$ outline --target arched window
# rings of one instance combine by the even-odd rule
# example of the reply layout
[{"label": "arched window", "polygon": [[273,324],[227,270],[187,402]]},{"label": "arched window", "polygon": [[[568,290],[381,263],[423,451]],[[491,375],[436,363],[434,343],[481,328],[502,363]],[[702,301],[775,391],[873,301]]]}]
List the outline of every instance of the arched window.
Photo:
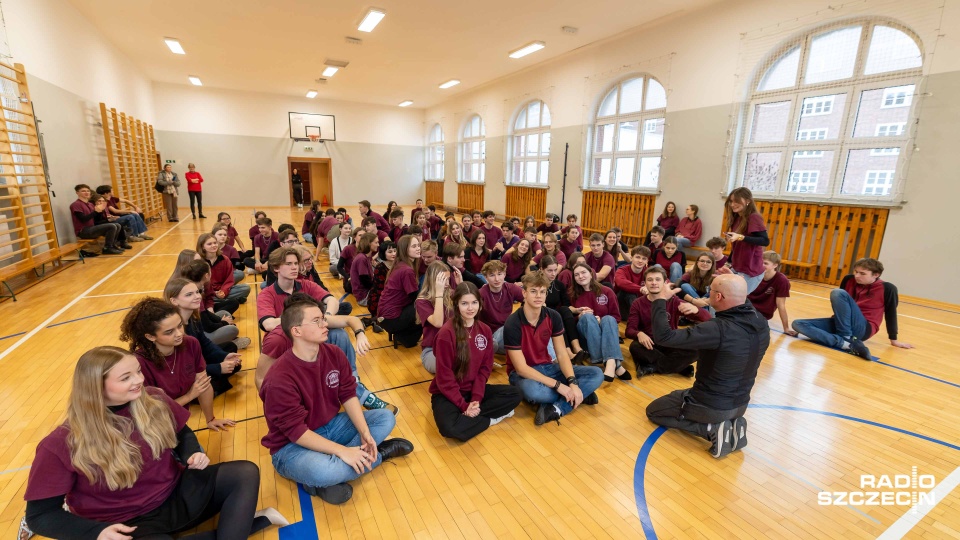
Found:
[{"label": "arched window", "polygon": [[480,116],[475,114],[466,121],[461,133],[461,145],[460,154],[461,164],[459,181],[484,183],[485,175],[485,129],[483,121]]},{"label": "arched window", "polygon": [[606,93],[596,112],[596,121],[590,142],[592,153],[586,184],[587,188],[630,190],[657,190],[665,124],[666,93],[664,88],[656,79],[644,74],[634,75],[619,82]]},{"label": "arched window", "polygon": [[923,56],[918,40],[905,30],[890,23],[854,20],[818,28],[784,44],[757,71],[749,106],[742,120],[745,124],[737,163],[736,183],[750,188],[760,198],[893,200],[902,189],[903,163],[912,135],[914,93],[921,73]]},{"label": "arched window", "polygon": [[544,185],[548,184],[549,158],[551,136],[550,132],[551,118],[548,106],[542,100],[534,100],[520,109],[513,124],[513,134],[510,140],[510,161],[508,182],[512,184],[529,184]]},{"label": "arched window", "polygon": [[426,180],[444,180],[444,140],[442,128],[439,123],[434,125],[429,134],[425,162],[426,166],[425,177]]}]

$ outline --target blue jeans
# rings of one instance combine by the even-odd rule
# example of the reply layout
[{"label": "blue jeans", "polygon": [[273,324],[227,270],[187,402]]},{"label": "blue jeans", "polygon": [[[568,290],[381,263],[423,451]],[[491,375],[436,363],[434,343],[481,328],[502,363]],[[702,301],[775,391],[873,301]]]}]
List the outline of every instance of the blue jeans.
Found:
[{"label": "blue jeans", "polygon": [[[353,468],[334,455],[313,451],[293,443],[289,443],[272,456],[272,462],[277,472],[283,477],[309,486],[326,487],[354,480],[360,476]],[[349,447],[360,447],[360,435],[346,413],[341,412],[325,425],[313,431],[323,437],[339,444]],[[383,442],[393,429],[396,422],[393,413],[385,409],[364,410],[364,418],[374,439],[378,445]],[[375,468],[382,463],[382,456],[378,454],[377,459],[370,468]]]},{"label": "blue jeans", "polygon": [[[506,352],[503,337],[503,326],[493,333],[494,349],[494,354],[506,354]],[[553,361],[556,362],[556,353],[551,339],[548,343],[548,348],[547,346],[548,353]]]},{"label": "blue jeans", "polygon": [[[674,283],[678,282],[681,278],[684,272],[684,268],[678,263],[671,263],[669,270],[668,269],[669,281]],[[654,267],[664,268],[659,264],[655,264]]]},{"label": "blue jeans", "polygon": [[679,248],[683,249],[692,246],[692,243],[688,238],[684,237],[682,238],[675,238]]},{"label": "blue jeans", "polygon": [[[690,283],[684,283],[680,285],[681,291],[695,299],[702,298],[709,298],[710,294],[710,288],[708,285],[706,288],[706,296],[700,296]],[[714,316],[716,315],[715,309],[711,306],[707,306],[706,308],[711,315]]]},{"label": "blue jeans", "polygon": [[746,281],[748,294],[752,293],[760,284],[763,278],[763,272],[762,272],[756,276],[750,276],[744,273],[732,270],[734,274],[740,275]]},{"label": "blue jeans", "polygon": [[230,292],[226,298],[231,300],[235,300],[239,302],[245,302],[249,295],[251,291],[250,285],[243,283],[236,283],[232,288],[231,286]]},{"label": "blue jeans", "polygon": [[792,326],[795,331],[808,337],[811,341],[841,350],[843,346],[852,336],[861,339],[867,339],[870,328],[865,318],[853,298],[844,289],[834,289],[829,296],[834,315],[829,318],[806,319],[794,320]]},{"label": "blue jeans", "polygon": [[357,396],[362,404],[371,393],[360,380],[356,366],[356,353],[345,329],[340,328],[338,329],[330,329],[328,333],[328,343],[339,348],[344,352],[351,367],[353,375],[357,384]]},{"label": "blue jeans", "polygon": [[239,270],[235,269],[233,273],[234,281],[237,285],[238,284],[244,280],[245,274],[242,270]]},{"label": "blue jeans", "polygon": [[[546,386],[539,382],[523,378],[515,371],[509,374],[510,385],[519,387],[525,400],[534,404],[551,403],[558,407],[562,416],[568,414],[574,409],[562,396],[550,387]],[[578,385],[585,397],[595,392],[600,386],[603,381],[603,373],[600,368],[593,366],[573,366],[574,375],[578,380]],[[531,367],[546,376],[566,384],[566,378],[563,374],[558,364],[543,364]]]},{"label": "blue jeans", "polygon": [[303,233],[302,236],[305,243],[309,243],[312,244],[313,242],[313,236],[312,234],[308,232],[309,233]]},{"label": "blue jeans", "polygon": [[134,235],[138,236],[146,232],[147,228],[139,214],[134,213],[132,214],[125,214],[117,217],[116,222],[130,229]]},{"label": "blue jeans", "polygon": [[605,316],[598,323],[595,316],[585,314],[580,317],[577,325],[577,329],[581,338],[581,344],[585,342],[586,348],[591,358],[591,363],[601,363],[610,359],[615,359],[618,369],[623,360],[623,355],[619,343],[619,327],[616,319],[609,315]]}]

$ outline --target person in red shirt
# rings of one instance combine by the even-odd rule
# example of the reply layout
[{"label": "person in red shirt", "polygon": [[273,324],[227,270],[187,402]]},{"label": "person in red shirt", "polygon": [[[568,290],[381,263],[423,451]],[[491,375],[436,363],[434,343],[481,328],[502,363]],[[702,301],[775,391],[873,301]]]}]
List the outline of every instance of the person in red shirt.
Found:
[{"label": "person in red shirt", "polygon": [[196,219],[197,215],[194,211],[195,201],[196,203],[196,210],[198,210],[199,216],[202,220],[207,217],[203,215],[202,208],[202,188],[203,178],[199,172],[196,172],[195,164],[189,162],[187,172],[184,177],[187,181],[188,193],[192,217]]},{"label": "person in red shirt", "polygon": [[571,287],[570,304],[576,311],[578,318],[577,328],[581,341],[584,342],[592,363],[604,365],[604,381],[612,382],[615,376],[621,380],[632,380],[630,374],[622,367],[623,355],[619,343],[619,323],[621,319],[616,297],[612,289],[599,283],[592,269],[586,263],[579,263],[573,269],[574,286]]},{"label": "person in red shirt", "polygon": [[497,227],[494,223],[496,215],[492,210],[487,210],[482,213],[482,218],[483,222],[480,227],[486,235],[488,245],[493,246],[497,245],[503,235],[501,228]]},{"label": "person in red shirt", "polygon": [[358,203],[358,210],[361,218],[367,219],[365,218],[371,217],[375,219],[377,229],[385,232],[389,232],[389,224],[383,216],[371,210],[370,202],[366,200],[363,200]]},{"label": "person in red shirt", "polygon": [[533,263],[539,268],[542,257],[546,255],[551,255],[556,260],[558,265],[561,267],[565,266],[567,260],[566,256],[559,246],[556,234],[551,232],[543,233],[542,250],[534,256]]},{"label": "person in red shirt", "polygon": [[264,211],[256,211],[254,214],[254,224],[248,231],[248,236],[251,242],[251,248],[249,256],[253,256],[253,248],[252,244],[257,235],[260,234],[259,227],[257,221],[262,218],[268,217]]},{"label": "person in red shirt", "polygon": [[[519,388],[525,401],[539,405],[534,422],[538,426],[551,421],[557,421],[584,403],[595,406],[599,400],[595,393],[603,381],[603,372],[596,366],[573,366],[567,354],[563,338],[564,329],[561,317],[557,312],[545,306],[550,280],[540,271],[525,275],[523,282],[523,307],[509,316],[504,324],[504,343],[507,351],[509,383]],[[547,344],[552,344],[556,354],[556,361],[551,357]]]},{"label": "person in red shirt", "polygon": [[725,235],[727,241],[732,243],[730,259],[731,269],[718,267],[718,274],[736,273],[746,280],[749,295],[758,286],[764,273],[762,260],[763,248],[770,243],[764,219],[755,205],[751,191],[744,186],[731,191],[725,203],[726,214],[730,229]]},{"label": "person in red shirt", "polygon": [[699,206],[691,204],[687,207],[685,212],[686,216],[681,219],[676,229],[675,237],[678,241],[678,245],[682,248],[690,247],[696,243],[702,235],[702,221],[698,218]]},{"label": "person in red shirt", "polygon": [[589,242],[590,250],[584,256],[586,264],[595,272],[598,281],[607,286],[612,286],[614,276],[613,272],[616,266],[614,258],[609,252],[604,249],[604,237],[598,233],[591,234]]},{"label": "person in red shirt", "polygon": [[638,296],[645,294],[644,276],[649,262],[650,252],[646,246],[636,246],[630,250],[630,264],[617,269],[614,278],[614,288],[617,298],[621,316],[621,321],[627,319],[631,306]]},{"label": "person in red shirt", "polygon": [[665,230],[664,236],[673,236],[680,221],[679,217],[677,216],[675,203],[671,201],[668,201],[661,215],[656,218],[657,224]]},{"label": "person in red shirt", "polygon": [[213,234],[205,233],[198,237],[197,250],[208,264],[210,268],[211,277],[208,286],[214,297],[214,312],[223,309],[218,303],[227,300],[235,301],[241,304],[246,303],[250,290],[249,285],[241,284],[235,284],[233,266],[229,258],[224,255],[217,239]]},{"label": "person in red shirt", "polygon": [[352,498],[353,488],[347,483],[380,465],[383,461],[409,454],[414,446],[406,439],[386,439],[396,424],[395,415],[385,409],[363,410],[356,394],[356,381],[344,352],[326,343],[328,332],[324,312],[314,304],[293,304],[282,312],[281,325],[284,333],[293,343],[292,348],[280,356],[265,376],[259,393],[268,430],[260,443],[270,451],[275,469],[283,477],[302,484],[307,492],[331,504],[341,504]]},{"label": "person in red shirt", "polygon": [[906,349],[913,348],[911,344],[897,340],[898,334],[897,308],[899,299],[896,285],[879,279],[884,268],[881,262],[872,258],[861,258],[853,264],[853,274],[843,277],[839,288],[831,291],[830,298],[834,316],[827,318],[793,320],[792,328],[817,343],[849,352],[866,360],[873,360],[869,350],[863,342],[878,332],[880,323],[886,318],[887,333],[892,346]]},{"label": "person in red shirt", "polygon": [[414,304],[420,289],[418,277],[418,268],[420,263],[421,249],[419,238],[409,235],[401,237],[397,245],[397,259],[387,275],[387,279],[380,297],[377,312],[380,326],[393,334],[399,343],[408,348],[414,347],[418,342],[422,334],[422,326],[416,322],[416,311]]},{"label": "person in red shirt", "polygon": [[[696,350],[671,348],[656,344],[653,337],[652,306],[661,290],[670,286],[666,273],[662,268],[652,267],[645,273],[645,285],[648,293],[638,298],[631,306],[625,336],[636,340],[628,347],[635,362],[638,377],[659,373],[663,374],[676,373],[689,377],[693,376],[695,372],[692,364],[697,361],[698,355]],[[681,314],[693,320],[704,321],[712,318],[707,311],[685,302],[675,296],[667,301],[666,307],[670,328],[676,330]]]},{"label": "person in red shirt", "polygon": [[479,291],[473,283],[465,282],[458,285],[453,296],[453,316],[439,329],[435,340],[436,374],[429,388],[434,419],[441,435],[466,442],[492,426],[513,415],[522,398],[521,390],[513,386],[487,384],[493,365],[492,333],[489,327],[477,319],[481,306]]},{"label": "person in red shirt", "polygon": [[390,223],[389,234],[391,239],[395,242],[399,241],[399,238],[407,234],[408,227],[403,223],[404,219],[404,214],[402,209],[396,209],[391,212],[389,217]]},{"label": "person in red shirt", "polygon": [[253,255],[245,260],[245,264],[248,268],[261,275],[265,280],[268,269],[268,263],[270,252],[280,246],[277,233],[272,229],[272,219],[267,217],[257,218],[257,228],[259,232],[252,240],[253,244]]},{"label": "person in red shirt", "polygon": [[427,212],[423,211],[419,211],[413,219],[414,222],[412,226],[416,226],[420,227],[421,233],[421,241],[431,240],[433,237],[432,231],[428,219]]},{"label": "person in red shirt", "polygon": [[426,215],[428,224],[432,239],[437,239],[443,221],[440,217],[436,215],[436,207],[433,205],[428,205],[424,212]]},{"label": "person in red shirt", "polygon": [[518,283],[529,270],[532,263],[533,250],[529,241],[523,237],[515,246],[504,253],[502,260],[506,268],[505,269],[506,280],[511,283]]},{"label": "person in red shirt", "polygon": [[791,328],[786,307],[786,300],[790,295],[790,281],[785,274],[779,272],[781,258],[779,254],[769,249],[763,253],[764,267],[764,276],[758,288],[748,295],[748,299],[757,311],[763,315],[767,320],[771,320],[775,311],[779,313],[784,333],[796,337],[798,333]]},{"label": "person in red shirt", "polygon": [[468,251],[468,256],[465,263],[466,267],[480,279],[485,282],[485,277],[482,276],[481,270],[485,264],[490,260],[491,253],[487,246],[487,240],[486,233],[477,226],[470,241],[471,248]]},{"label": "person in red shirt", "polygon": [[66,420],[38,444],[26,488],[26,526],[33,532],[51,538],[99,538],[115,539],[137,537],[167,538],[219,515],[218,527],[207,534],[220,538],[244,538],[272,524],[289,524],[274,508],[255,512],[259,489],[259,468],[251,461],[233,461],[212,465],[187,424],[191,414],[156,388],[147,388],[135,357],[119,348],[104,346],[89,350],[79,358],[73,376],[73,388],[67,407]]},{"label": "person in red shirt", "polygon": [[654,266],[659,266],[667,270],[671,283],[677,283],[681,278],[687,265],[686,254],[679,247],[675,238],[671,236],[667,236],[663,241],[659,250],[654,253],[652,262]]},{"label": "person in red shirt", "polygon": [[500,261],[489,261],[482,267],[481,272],[488,282],[479,289],[483,307],[480,314],[481,321],[488,325],[493,332],[494,352],[502,355],[505,351],[503,343],[503,326],[505,321],[513,311],[513,304],[522,300],[523,296],[521,287],[513,283],[505,282],[506,265]]},{"label": "person in red shirt", "polygon": [[421,361],[424,368],[431,374],[436,373],[436,360],[434,352],[435,339],[440,328],[452,315],[450,276],[449,266],[440,261],[435,261],[429,265],[424,275],[423,283],[414,305],[416,312],[416,322],[421,325],[423,329],[421,345]]},{"label": "person in red shirt", "polygon": [[570,227],[560,234],[562,237],[558,243],[560,249],[569,260],[573,253],[581,251],[582,245],[581,231],[579,227]]},{"label": "person in red shirt", "polygon": [[651,260],[655,257],[658,251],[662,248],[665,232],[663,228],[655,224],[650,230],[647,235],[648,240],[645,245],[651,252]]},{"label": "person in red shirt", "polygon": [[[571,240],[576,240],[577,244],[577,248],[576,251],[583,251],[583,230],[578,224],[577,226],[578,218],[575,214],[569,214],[566,217],[567,226],[560,230],[560,234],[570,239],[569,232],[572,228],[577,230],[577,235]],[[565,250],[565,253],[569,259],[570,253]]]},{"label": "person in red shirt", "polygon": [[716,265],[714,255],[709,253],[702,253],[698,256],[692,269],[681,276],[679,286],[682,292],[678,296],[684,300],[698,307],[709,309],[710,286],[716,272]]},{"label": "person in red shirt", "polygon": [[[107,204],[105,200],[101,198],[96,205],[88,202],[93,194],[90,187],[84,184],[74,186],[78,199],[69,205],[74,231],[77,237],[83,239],[95,239],[102,236],[106,239],[102,252],[106,254],[123,254],[124,252],[118,244],[122,226],[114,222],[96,225],[93,220],[99,213],[105,211]],[[94,257],[98,254],[83,251],[83,255]]]}]

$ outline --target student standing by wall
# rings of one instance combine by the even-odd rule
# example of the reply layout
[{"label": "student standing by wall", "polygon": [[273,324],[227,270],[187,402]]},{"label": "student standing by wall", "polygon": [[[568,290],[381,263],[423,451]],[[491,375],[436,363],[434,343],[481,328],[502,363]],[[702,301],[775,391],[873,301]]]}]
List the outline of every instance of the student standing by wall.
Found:
[{"label": "student standing by wall", "polygon": [[[188,194],[192,218],[196,219],[197,213],[202,220],[207,217],[203,215],[202,208],[202,184],[204,180],[200,173],[196,172],[194,163],[188,163],[188,172],[184,175],[187,182]],[[198,212],[194,211],[195,200]]]}]

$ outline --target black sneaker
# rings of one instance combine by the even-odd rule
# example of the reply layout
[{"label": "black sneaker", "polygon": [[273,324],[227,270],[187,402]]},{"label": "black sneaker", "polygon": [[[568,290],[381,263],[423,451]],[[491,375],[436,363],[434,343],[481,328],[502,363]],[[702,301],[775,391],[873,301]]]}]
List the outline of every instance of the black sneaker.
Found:
[{"label": "black sneaker", "polygon": [[733,437],[733,425],[731,421],[724,421],[714,426],[714,430],[710,434],[710,441],[712,444],[709,450],[710,454],[715,458],[719,459],[730,453],[733,449],[734,444]]},{"label": "black sneaker", "polygon": [[747,420],[743,417],[739,417],[732,421],[733,427],[733,447],[731,451],[737,451],[747,446]]},{"label": "black sneaker", "polygon": [[540,405],[535,416],[535,425],[539,426],[551,421],[557,421],[558,425],[559,425],[560,414],[556,407],[552,404],[545,404]]},{"label": "black sneaker", "polygon": [[574,365],[589,365],[590,359],[589,353],[585,350],[581,350],[575,354],[571,361]]},{"label": "black sneaker", "polygon": [[364,329],[368,328],[369,326],[373,325],[373,319],[370,317],[362,317],[360,319],[363,325]]},{"label": "black sneaker", "polygon": [[385,440],[377,446],[378,453],[381,455],[383,462],[397,457],[401,457],[410,454],[414,448],[413,444],[408,440],[401,438],[394,438]]},{"label": "black sneaker", "polygon": [[695,373],[695,369],[693,365],[689,365],[677,373],[685,377],[691,378],[694,377]]},{"label": "black sneaker", "polygon": [[655,365],[643,362],[638,362],[636,368],[637,374],[637,378],[642,378],[645,376],[651,375],[657,373],[657,369]]},{"label": "black sneaker", "polygon": [[119,244],[118,248],[119,247],[124,250],[129,250],[133,249],[133,246],[131,244],[124,242],[126,243]]},{"label": "black sneaker", "polygon": [[855,337],[851,337],[850,342],[850,347],[848,352],[865,360],[872,361],[873,359],[868,347],[860,340]]},{"label": "black sneaker", "polygon": [[599,401],[598,397],[595,392],[590,394],[584,398],[583,403],[587,405],[596,405],[600,402]]},{"label": "black sneaker", "polygon": [[348,483],[342,483],[331,486],[323,487],[317,487],[304,485],[304,490],[310,495],[319,497],[324,501],[330,504],[338,505],[346,502],[352,497],[353,489]]},{"label": "black sneaker", "polygon": [[94,252],[92,252],[84,250],[80,250],[80,255],[85,258],[90,258],[97,257],[101,254]]},{"label": "black sneaker", "polygon": [[384,331],[382,327],[380,326],[375,322],[373,322],[372,325],[373,331],[376,333],[383,333]]},{"label": "black sneaker", "polygon": [[114,247],[105,247],[101,250],[103,254],[115,255],[124,254],[124,250]]}]

